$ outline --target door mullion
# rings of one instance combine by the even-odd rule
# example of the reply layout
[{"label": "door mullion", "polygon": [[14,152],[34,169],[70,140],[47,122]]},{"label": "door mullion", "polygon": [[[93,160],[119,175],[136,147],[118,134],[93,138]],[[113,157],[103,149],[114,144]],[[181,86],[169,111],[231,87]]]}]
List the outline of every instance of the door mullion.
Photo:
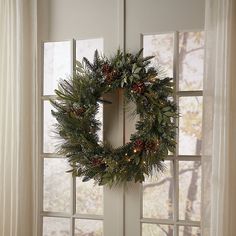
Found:
[{"label": "door mullion", "polygon": [[[173,160],[174,167],[173,165],[174,174],[173,178],[174,178],[174,224],[174,236],[179,236],[177,223],[178,222],[179,210],[179,190],[178,165],[178,161],[177,159],[179,151],[179,146],[178,142],[179,138],[179,132],[178,128],[176,128],[176,149],[174,155],[174,162]],[[175,32],[174,35],[174,46],[173,65],[173,76],[175,79],[175,94],[174,98],[175,102],[178,108],[179,106],[179,102],[177,94],[179,90],[179,41],[179,32]],[[176,122],[176,127],[180,127],[179,126],[179,120],[177,117]]]},{"label": "door mullion", "polygon": [[[75,228],[75,220],[73,216],[76,214],[76,177],[72,176],[71,181],[71,215],[70,222],[71,236],[74,236]],[[71,73],[72,77],[75,69],[76,63],[76,41],[77,40],[73,39],[71,41]]]}]

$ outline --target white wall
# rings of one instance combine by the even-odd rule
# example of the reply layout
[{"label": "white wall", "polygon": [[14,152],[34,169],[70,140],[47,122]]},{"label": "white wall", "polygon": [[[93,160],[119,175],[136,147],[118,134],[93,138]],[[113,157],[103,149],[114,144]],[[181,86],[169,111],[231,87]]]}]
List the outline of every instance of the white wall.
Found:
[{"label": "white wall", "polygon": [[[125,0],[38,0],[39,26],[39,40],[59,40],[75,38],[79,39],[90,38],[103,37],[105,41],[105,51],[111,53],[122,44],[123,30],[123,4]],[[135,50],[140,47],[140,33],[150,33],[173,30],[202,29],[204,25],[204,0],[126,0],[126,43],[128,49]]]},{"label": "white wall", "polygon": [[127,0],[126,19],[126,39],[127,49],[132,50],[137,50],[140,46],[140,33],[154,33],[166,31],[196,29],[203,29],[204,25],[204,16],[205,0]]},{"label": "white wall", "polygon": [[119,43],[119,16],[120,12],[119,7],[120,3],[116,0],[38,0],[39,8],[39,28],[41,36],[40,35],[41,40],[47,40],[54,41],[73,38],[77,39],[96,38],[103,37],[105,42],[105,50],[110,53],[114,51]]}]

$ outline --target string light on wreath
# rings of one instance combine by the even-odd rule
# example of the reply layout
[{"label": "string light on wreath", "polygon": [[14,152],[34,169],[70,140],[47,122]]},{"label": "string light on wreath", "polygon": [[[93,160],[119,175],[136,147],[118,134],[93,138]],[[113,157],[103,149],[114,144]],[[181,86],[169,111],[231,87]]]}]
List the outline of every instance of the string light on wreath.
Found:
[{"label": "string light on wreath", "polygon": [[[93,179],[100,185],[113,185],[129,181],[142,182],[145,180],[145,175],[149,176],[155,171],[163,171],[165,166],[163,162],[167,156],[169,152],[174,152],[176,143],[175,142],[176,129],[175,118],[178,117],[177,108],[173,99],[169,99],[173,96],[173,79],[163,76],[157,68],[150,67],[152,57],[142,57],[142,50],[136,54],[124,53],[118,50],[115,56],[108,58],[104,56],[100,56],[96,50],[93,63],[84,57],[84,64],[77,62],[74,74],[70,79],[60,81],[58,88],[55,92],[57,96],[57,100],[50,100],[55,109],[51,113],[57,120],[56,132],[60,135],[62,142],[59,153],[67,157],[71,167],[71,171],[74,176],[82,176],[84,182]],[[123,89],[126,102],[131,102],[135,104],[135,112],[140,118],[136,124],[136,132],[131,135],[129,142],[122,146],[114,149],[108,142],[101,142],[98,137],[97,133],[101,125],[96,116],[99,110],[99,105],[104,94],[112,92],[118,89]]]}]

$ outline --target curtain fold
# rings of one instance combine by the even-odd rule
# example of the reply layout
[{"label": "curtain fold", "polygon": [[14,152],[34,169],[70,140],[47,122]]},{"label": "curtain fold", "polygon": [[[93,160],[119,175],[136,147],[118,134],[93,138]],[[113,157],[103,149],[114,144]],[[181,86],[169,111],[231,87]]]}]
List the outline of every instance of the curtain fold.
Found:
[{"label": "curtain fold", "polygon": [[36,95],[36,41],[36,1],[32,0],[0,0],[0,171],[0,236],[33,236],[36,229],[36,211],[37,207],[35,199],[36,195],[35,184],[36,183],[35,172],[37,163],[36,158],[37,145],[36,144]]},{"label": "curtain fold", "polygon": [[205,67],[204,90],[203,102],[204,106],[203,127],[203,144],[202,171],[202,177],[203,181],[202,188],[202,236],[234,236],[236,231],[236,205],[235,201],[236,197],[236,126],[236,95],[235,91],[236,85],[236,71],[235,44],[236,36],[235,32],[236,26],[236,0],[206,0],[205,22],[206,40],[206,53],[205,57],[206,61]]}]

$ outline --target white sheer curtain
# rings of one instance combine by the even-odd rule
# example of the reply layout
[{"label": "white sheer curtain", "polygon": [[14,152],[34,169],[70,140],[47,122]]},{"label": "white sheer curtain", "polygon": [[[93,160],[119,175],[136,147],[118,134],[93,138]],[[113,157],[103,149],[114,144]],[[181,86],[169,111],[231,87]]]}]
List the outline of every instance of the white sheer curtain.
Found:
[{"label": "white sheer curtain", "polygon": [[0,0],[0,236],[34,236],[36,216],[35,212],[36,208],[35,197],[35,168],[36,162],[34,158],[36,150],[36,140],[34,135],[36,119],[35,103],[36,99],[36,69],[35,65],[36,47],[36,16],[36,5],[34,0]]},{"label": "white sheer curtain", "polygon": [[205,24],[206,34],[206,66],[204,86],[204,106],[203,131],[204,129],[203,141],[204,145],[203,150],[203,181],[202,198],[203,202],[202,207],[202,236],[236,236],[236,90],[236,46],[236,0],[206,0],[206,20]]}]

